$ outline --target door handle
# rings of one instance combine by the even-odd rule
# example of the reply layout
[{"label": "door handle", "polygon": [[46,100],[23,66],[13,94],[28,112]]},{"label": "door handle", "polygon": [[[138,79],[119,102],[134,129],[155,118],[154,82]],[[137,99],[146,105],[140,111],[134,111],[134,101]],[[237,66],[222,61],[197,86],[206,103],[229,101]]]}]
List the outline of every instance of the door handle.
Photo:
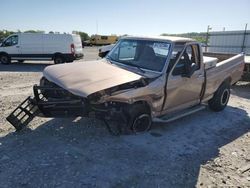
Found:
[{"label": "door handle", "polygon": [[205,77],[202,75],[204,74],[199,74],[198,77],[199,78]]},{"label": "door handle", "polygon": [[19,48],[21,46],[16,46],[16,48]]}]

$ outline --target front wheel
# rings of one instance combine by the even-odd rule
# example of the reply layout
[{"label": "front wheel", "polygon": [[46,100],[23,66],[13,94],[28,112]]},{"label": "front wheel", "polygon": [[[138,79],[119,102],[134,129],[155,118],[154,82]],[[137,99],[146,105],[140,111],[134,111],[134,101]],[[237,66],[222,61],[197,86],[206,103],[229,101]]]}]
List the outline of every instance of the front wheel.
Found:
[{"label": "front wheel", "polygon": [[230,84],[225,82],[218,88],[218,89],[215,93],[212,99],[210,100],[209,100],[208,104],[210,108],[211,109],[216,112],[221,111],[226,107],[230,97]]},{"label": "front wheel", "polygon": [[115,121],[104,119],[104,123],[105,123],[109,131],[112,135],[116,135],[125,134],[125,135],[133,133],[145,132],[149,130],[151,127],[152,122],[150,110],[148,106],[144,104],[133,104],[126,106],[123,110],[123,115],[119,117],[119,121],[115,120]]},{"label": "front wheel", "polygon": [[128,125],[127,125],[130,130],[135,133],[141,132],[145,132],[151,129],[152,121],[150,111],[147,107],[146,105],[142,104],[135,104],[128,110],[129,112],[129,118]]},{"label": "front wheel", "polygon": [[11,63],[11,58],[7,55],[4,54],[0,55],[0,61],[1,63],[6,65]]}]

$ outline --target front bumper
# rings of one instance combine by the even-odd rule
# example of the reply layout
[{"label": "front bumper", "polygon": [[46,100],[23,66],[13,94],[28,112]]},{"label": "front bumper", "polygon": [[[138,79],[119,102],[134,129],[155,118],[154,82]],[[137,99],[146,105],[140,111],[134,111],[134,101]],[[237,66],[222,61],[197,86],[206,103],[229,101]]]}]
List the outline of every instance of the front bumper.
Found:
[{"label": "front bumper", "polygon": [[[86,108],[86,101],[79,97],[63,97],[63,95],[68,95],[67,91],[59,87],[56,88],[48,86],[39,86],[35,85],[33,88],[34,94],[34,100],[37,106],[40,111],[40,115],[44,117],[74,117],[83,116],[87,114]],[[51,97],[52,94],[54,97]],[[56,98],[57,95],[58,98]]]},{"label": "front bumper", "polygon": [[75,59],[81,59],[85,56],[84,55],[83,53],[78,53],[76,54],[75,55]]},{"label": "front bumper", "polygon": [[70,117],[87,116],[87,108],[85,103],[83,99],[79,98],[51,98],[49,95],[59,96],[64,94],[66,91],[61,88],[48,87],[44,86],[39,86],[35,85],[33,88],[34,94],[34,98],[30,97],[30,96],[23,101],[6,119],[14,126],[17,131],[21,130],[31,122],[35,116],[46,117]]},{"label": "front bumper", "polygon": [[40,112],[37,106],[34,102],[34,100],[30,97],[28,97],[6,118],[8,122],[12,124],[15,128],[18,131],[22,129],[26,126],[32,121],[34,117],[38,115]]},{"label": "front bumper", "polygon": [[59,87],[45,86],[38,86],[33,86],[34,98],[30,97],[26,98],[6,119],[14,126],[17,131],[21,130],[25,127],[32,121],[35,116],[44,117],[59,117],[63,118],[72,117],[84,117],[97,118],[97,119],[121,121],[126,119],[121,109],[119,110],[113,107],[107,108],[104,106],[94,106],[89,104],[88,100],[74,95],[63,89]]},{"label": "front bumper", "polygon": [[63,56],[65,61],[68,62],[73,62],[74,60],[78,60],[83,58],[84,56],[84,54],[82,53],[78,53],[76,54],[64,54],[64,56]]}]

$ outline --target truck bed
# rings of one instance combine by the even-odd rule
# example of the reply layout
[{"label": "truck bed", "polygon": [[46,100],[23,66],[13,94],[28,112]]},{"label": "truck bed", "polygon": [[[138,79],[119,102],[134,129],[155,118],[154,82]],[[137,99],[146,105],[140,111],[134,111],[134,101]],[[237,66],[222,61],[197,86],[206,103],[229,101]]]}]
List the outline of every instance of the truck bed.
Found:
[{"label": "truck bed", "polygon": [[[206,81],[207,79],[206,85],[206,89],[204,97],[204,100],[208,100],[208,99],[212,98],[213,94],[224,80],[228,78],[230,79],[230,84],[235,84],[239,79],[240,81],[244,67],[244,55],[242,54],[235,55],[233,54],[220,54],[222,55],[217,54],[215,55],[213,54],[218,60],[218,62],[214,67],[207,69],[206,70]],[[203,54],[207,56],[212,55],[210,52],[210,54],[206,53]],[[230,58],[225,58],[228,57]]]},{"label": "truck bed", "polygon": [[[204,52],[203,55],[205,58],[206,56],[210,58],[214,57],[212,58],[217,58],[218,60],[218,62],[220,62],[230,58],[237,55],[238,54],[226,53],[220,53],[208,52]],[[250,81],[250,55],[245,55],[245,65],[243,77],[248,77],[248,81]]]}]

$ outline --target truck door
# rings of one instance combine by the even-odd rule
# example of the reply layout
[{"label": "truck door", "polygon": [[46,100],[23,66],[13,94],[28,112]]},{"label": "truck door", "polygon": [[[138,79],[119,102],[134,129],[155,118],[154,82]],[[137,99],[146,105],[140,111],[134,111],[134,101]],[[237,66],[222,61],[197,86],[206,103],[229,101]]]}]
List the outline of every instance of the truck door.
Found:
[{"label": "truck door", "polygon": [[4,41],[1,47],[0,51],[6,52],[8,54],[13,58],[11,59],[15,59],[15,58],[20,56],[20,41],[18,35],[13,35],[11,36]]},{"label": "truck door", "polygon": [[[169,73],[166,89],[167,96],[163,111],[169,112],[183,109],[199,104],[200,100],[200,96],[205,77],[204,76],[204,70],[201,64],[201,58],[200,49],[199,45],[195,43],[192,43],[185,46],[182,51],[176,54],[176,62],[174,62]],[[188,72],[190,72],[191,64],[193,68],[193,74],[188,76]]]}]

